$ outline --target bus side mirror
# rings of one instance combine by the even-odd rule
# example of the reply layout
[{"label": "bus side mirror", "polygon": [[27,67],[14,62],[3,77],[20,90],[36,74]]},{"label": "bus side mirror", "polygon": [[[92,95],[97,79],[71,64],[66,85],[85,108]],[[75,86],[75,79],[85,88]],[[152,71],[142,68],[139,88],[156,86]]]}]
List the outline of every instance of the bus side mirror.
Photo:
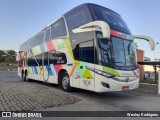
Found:
[{"label": "bus side mirror", "polygon": [[77,28],[72,30],[73,33],[87,32],[96,31],[101,31],[103,36],[103,38],[110,39],[110,28],[108,24],[106,22],[102,21],[94,21],[89,23],[88,23]]},{"label": "bus side mirror", "polygon": [[155,45],[154,41],[151,37],[140,35],[134,35],[132,36],[136,39],[142,39],[148,41],[150,46],[151,50],[154,50],[155,49]]}]

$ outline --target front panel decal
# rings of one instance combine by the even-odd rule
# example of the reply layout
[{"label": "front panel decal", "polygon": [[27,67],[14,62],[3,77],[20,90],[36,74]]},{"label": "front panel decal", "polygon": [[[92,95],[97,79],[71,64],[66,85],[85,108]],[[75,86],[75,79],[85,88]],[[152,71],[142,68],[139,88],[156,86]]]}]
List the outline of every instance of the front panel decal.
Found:
[{"label": "front panel decal", "polygon": [[110,34],[116,37],[125,38],[123,39],[133,40],[134,39],[132,35],[125,34],[114,30],[110,30]]},{"label": "front panel decal", "polygon": [[75,63],[74,65],[71,72],[70,73],[69,77],[71,77],[73,74],[77,66],[76,65]]},{"label": "front panel decal", "polygon": [[92,75],[88,69],[86,69],[85,72],[84,72],[82,77],[88,79],[93,79],[93,76]]},{"label": "front panel decal", "polygon": [[53,76],[54,75],[52,71],[50,66],[46,66],[47,71],[49,75]]},{"label": "front panel decal", "polygon": [[34,66],[34,70],[35,74],[39,74],[38,73],[36,66]]},{"label": "front panel decal", "polygon": [[103,71],[110,74],[117,76],[121,76],[120,75],[117,70],[107,67],[103,67]]}]

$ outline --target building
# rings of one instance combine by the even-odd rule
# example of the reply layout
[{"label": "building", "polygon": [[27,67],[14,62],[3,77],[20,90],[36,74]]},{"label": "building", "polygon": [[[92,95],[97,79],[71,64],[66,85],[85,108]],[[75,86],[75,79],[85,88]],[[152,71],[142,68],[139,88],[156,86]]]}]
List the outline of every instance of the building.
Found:
[{"label": "building", "polygon": [[[144,51],[139,49],[136,49],[137,55],[137,61],[139,62],[143,62],[144,60]],[[142,65],[137,65],[139,66],[140,74],[140,80],[143,80],[144,74],[144,66]]]},{"label": "building", "polygon": [[[153,65],[142,65],[138,64],[140,71],[140,80],[155,80],[155,68],[154,69]],[[152,59],[144,56],[144,51],[139,49],[136,50],[137,54],[137,61],[140,62],[145,62],[143,61],[148,62],[152,62],[152,63],[154,62],[150,60]],[[158,67],[156,67],[156,70],[159,71],[160,71],[160,68]],[[157,79],[158,77],[158,73],[156,73]]]}]

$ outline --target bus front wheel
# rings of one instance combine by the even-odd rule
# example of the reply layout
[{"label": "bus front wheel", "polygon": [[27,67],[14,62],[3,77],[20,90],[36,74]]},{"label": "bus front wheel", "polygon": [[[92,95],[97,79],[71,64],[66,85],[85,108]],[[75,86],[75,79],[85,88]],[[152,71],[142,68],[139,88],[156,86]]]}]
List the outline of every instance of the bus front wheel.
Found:
[{"label": "bus front wheel", "polygon": [[70,80],[68,75],[65,71],[63,74],[63,76],[61,80],[61,85],[64,91],[69,92],[73,91],[72,90],[72,87],[70,87]]}]

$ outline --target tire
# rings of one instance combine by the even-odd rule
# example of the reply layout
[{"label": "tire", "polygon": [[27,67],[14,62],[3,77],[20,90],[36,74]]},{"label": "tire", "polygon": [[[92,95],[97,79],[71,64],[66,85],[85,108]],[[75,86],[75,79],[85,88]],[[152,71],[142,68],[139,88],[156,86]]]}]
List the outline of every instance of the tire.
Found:
[{"label": "tire", "polygon": [[26,70],[25,75],[25,80],[28,82],[30,82],[30,79],[28,77],[28,72]]},{"label": "tire", "polygon": [[62,89],[66,92],[71,92],[73,90],[71,86],[70,88],[70,80],[68,75],[67,72],[64,72],[62,77],[61,80],[61,85]]},{"label": "tire", "polygon": [[21,79],[24,81],[26,81],[24,72],[22,72],[21,75]]}]

